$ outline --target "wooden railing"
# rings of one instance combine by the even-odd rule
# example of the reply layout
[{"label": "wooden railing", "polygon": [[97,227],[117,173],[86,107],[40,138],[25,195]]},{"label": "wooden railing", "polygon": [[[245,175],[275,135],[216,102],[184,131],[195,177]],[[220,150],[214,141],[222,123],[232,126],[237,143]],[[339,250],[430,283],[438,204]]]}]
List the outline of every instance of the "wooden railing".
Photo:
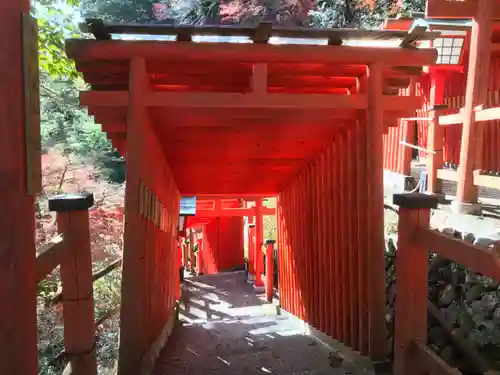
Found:
[{"label": "wooden railing", "polygon": [[38,249],[36,261],[36,277],[37,283],[43,280],[55,269],[60,265],[61,288],[49,302],[49,307],[62,302],[63,312],[64,338],[64,350],[54,360],[67,359],[69,362],[62,375],[97,375],[96,350],[96,327],[117,311],[118,307],[106,312],[96,323],[94,315],[93,282],[103,277],[121,265],[121,259],[115,261],[96,273],[92,274],[92,262],[90,245],[89,214],[88,210],[95,202],[92,194],[79,194],[77,195],[63,195],[55,197],[49,200],[49,210],[57,212],[57,223],[58,231],[61,236]]},{"label": "wooden railing", "polygon": [[[395,194],[392,202],[399,207],[398,248],[396,258],[396,288],[395,317],[394,352],[394,375],[419,375],[424,374],[437,375],[452,374],[456,375],[461,374],[459,370],[450,366],[427,346],[428,328],[427,318],[429,313],[435,317],[435,306],[428,301],[428,284],[429,256],[430,252],[437,253],[440,257],[448,259],[484,276],[500,280],[500,252],[478,247],[429,228],[430,214],[431,209],[437,208],[437,198],[431,195],[421,194]],[[474,355],[474,351],[469,349],[464,340],[458,340],[461,345],[466,356]],[[481,367],[480,372],[488,370],[485,364],[474,361]]]}]

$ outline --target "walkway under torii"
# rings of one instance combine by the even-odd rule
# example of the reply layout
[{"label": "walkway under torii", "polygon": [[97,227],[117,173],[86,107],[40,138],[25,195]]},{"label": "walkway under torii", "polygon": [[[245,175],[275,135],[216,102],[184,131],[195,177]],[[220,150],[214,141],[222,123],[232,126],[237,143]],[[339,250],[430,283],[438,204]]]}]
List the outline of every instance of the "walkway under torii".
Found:
[{"label": "walkway under torii", "polygon": [[[126,215],[121,316],[119,375],[150,373],[153,361],[167,339],[175,317],[179,288],[176,245],[180,195],[277,196],[280,304],[283,308],[329,335],[375,360],[386,358],[384,293],[382,157],[382,133],[400,117],[411,115],[421,106],[419,97],[394,95],[423,66],[435,63],[436,50],[414,49],[413,42],[420,38],[434,38],[434,34],[378,31],[336,30],[287,30],[263,27],[255,29],[225,28],[165,28],[157,26],[125,26],[96,24],[96,39],[67,40],[67,52],[93,89],[82,94],[81,101],[102,125],[117,148],[127,157]],[[16,212],[16,221],[4,215],[0,222],[0,293],[6,303],[0,314],[0,373],[12,375],[36,374],[36,263],[33,241],[36,162],[38,154],[29,141],[39,133],[24,96],[23,61],[22,44],[10,42],[21,37],[21,15],[29,10],[27,1],[10,0],[0,3],[2,55],[1,91],[5,93],[0,105],[4,121],[0,127],[0,194],[4,212]],[[69,351],[74,373],[92,374],[93,332],[72,319],[70,343],[81,350]],[[115,32],[173,34],[177,41],[139,41],[99,40]],[[246,35],[251,42],[246,44],[190,42],[192,34]],[[283,37],[323,38],[325,45],[274,45],[267,43],[272,35]],[[400,47],[368,47],[342,45],[353,39],[382,39],[394,39]],[[84,213],[91,200],[77,200],[73,207],[59,201],[53,208]],[[86,296],[86,309],[93,302]]]}]

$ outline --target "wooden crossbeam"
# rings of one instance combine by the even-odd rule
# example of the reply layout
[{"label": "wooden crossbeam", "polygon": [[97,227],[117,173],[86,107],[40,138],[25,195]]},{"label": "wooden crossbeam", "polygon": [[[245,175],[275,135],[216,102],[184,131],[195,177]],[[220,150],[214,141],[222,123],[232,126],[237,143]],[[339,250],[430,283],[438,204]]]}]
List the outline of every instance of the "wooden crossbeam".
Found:
[{"label": "wooden crossbeam", "polygon": [[424,248],[429,249],[448,259],[458,263],[465,267],[480,273],[485,276],[500,280],[500,254],[489,249],[482,248],[472,245],[461,240],[447,235],[435,230],[427,229],[418,229],[415,234],[415,238]]},{"label": "wooden crossbeam", "polygon": [[407,48],[411,48],[413,49],[418,47],[416,45],[417,41],[423,40],[421,38],[426,32],[426,27],[424,26],[417,26],[403,38],[403,40],[400,45],[400,47]]},{"label": "wooden crossbeam", "polygon": [[411,345],[409,349],[408,357],[412,358],[412,362],[420,369],[422,373],[426,373],[432,375],[462,375],[462,373],[457,369],[450,366],[427,346],[419,342],[414,340]]},{"label": "wooden crossbeam", "polygon": [[[475,186],[496,189],[500,190],[500,176],[494,176],[490,175],[480,174],[479,171],[475,171],[474,174],[473,182]],[[442,169],[438,169],[437,174],[438,178],[442,180],[458,182],[458,173],[456,170]]]},{"label": "wooden crossbeam", "polygon": [[[476,122],[491,121],[500,120],[500,107],[489,108],[485,108],[481,106],[475,108],[473,121]],[[462,124],[465,119],[464,110],[465,109],[461,108],[458,113],[440,116],[439,117],[439,125],[445,126],[457,124]]]},{"label": "wooden crossbeam", "polygon": [[[327,39],[331,45],[341,44],[342,40],[355,39],[403,39],[407,34],[407,30],[370,30],[348,29],[314,28],[293,28],[276,26],[268,22],[262,22],[256,27],[244,27],[237,25],[176,25],[154,24],[133,24],[111,23],[104,22],[100,19],[86,19],[85,23],[80,24],[81,32],[92,33],[98,39],[109,39],[112,34],[168,35],[175,36],[181,34],[188,35],[223,36],[228,37],[232,36],[247,37],[255,43],[267,43],[270,37],[293,38]],[[421,40],[430,40],[435,38],[439,33],[428,32],[419,36]]]},{"label": "wooden crossbeam", "polygon": [[[234,217],[255,216],[255,207],[251,208],[233,208],[215,209],[209,210],[211,209],[197,210],[196,213],[196,217],[204,218],[223,217]],[[263,215],[275,215],[277,211],[273,208],[261,207],[259,212]]]},{"label": "wooden crossbeam", "polygon": [[[148,107],[189,108],[203,108],[280,109],[293,110],[316,109],[367,109],[367,94],[341,95],[319,94],[259,94],[215,93],[190,93],[152,92],[143,100]],[[124,107],[128,105],[129,96],[127,91],[86,91],[80,93],[80,104],[89,107]],[[419,96],[393,96],[387,95],[382,97],[381,103],[384,111],[398,111],[413,110],[421,106],[423,98]]]},{"label": "wooden crossbeam", "polygon": [[[477,12],[477,5],[480,0],[469,0],[463,1],[451,0],[428,0],[426,7],[426,18],[445,19],[469,19],[474,17]],[[494,0],[492,19],[500,19],[500,0]]]},{"label": "wooden crossbeam", "polygon": [[192,62],[221,61],[228,63],[239,63],[243,61],[250,63],[309,63],[365,65],[377,63],[387,66],[419,66],[433,65],[437,59],[437,51],[433,49],[413,49],[382,47],[370,48],[351,46],[306,45],[279,45],[235,43],[179,43],[166,41],[120,40],[104,41],[85,39],[68,39],[66,43],[66,51],[69,58],[80,61],[105,60],[111,61],[124,60],[129,60],[135,57],[141,57],[147,60],[179,61]]}]

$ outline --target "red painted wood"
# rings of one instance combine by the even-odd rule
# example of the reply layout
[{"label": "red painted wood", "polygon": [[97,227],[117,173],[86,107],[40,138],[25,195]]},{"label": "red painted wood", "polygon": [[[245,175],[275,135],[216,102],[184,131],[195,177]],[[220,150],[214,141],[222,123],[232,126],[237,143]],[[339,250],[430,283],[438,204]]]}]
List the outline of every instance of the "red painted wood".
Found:
[{"label": "red painted wood", "polygon": [[349,171],[347,170],[348,154],[347,134],[343,132],[339,134],[339,175],[343,177],[340,178],[340,208],[339,212],[343,212],[343,217],[338,219],[340,226],[340,250],[340,272],[343,282],[341,294],[342,306],[343,313],[342,316],[342,322],[343,340],[349,345],[351,345],[350,321],[351,317],[350,304],[350,289],[351,289],[349,273],[349,240],[348,236],[349,230],[349,225],[350,203],[348,200],[348,175]]},{"label": "red painted wood", "polygon": [[307,166],[304,171],[300,176],[297,188],[298,192],[298,205],[296,208],[297,225],[295,230],[300,241],[292,250],[295,253],[300,251],[298,258],[299,261],[296,261],[296,269],[304,267],[303,278],[293,272],[293,277],[303,283],[296,292],[297,295],[300,292],[302,299],[304,314],[304,320],[311,323],[312,315],[312,303],[314,297],[311,279],[311,258],[308,243],[308,239],[309,233],[306,226],[306,217],[308,208],[310,201],[307,180]]},{"label": "red painted wood", "polygon": [[[36,279],[35,250],[35,214],[34,197],[28,193],[26,145],[26,128],[23,69],[22,34],[22,13],[29,13],[29,1],[25,0],[0,2],[0,42],[2,46],[0,57],[2,68],[0,75],[1,98],[0,103],[1,122],[0,129],[0,203],[2,214],[0,220],[0,297],[5,303],[0,313],[0,374],[37,375]],[[26,60],[33,63],[33,57],[26,56]]]},{"label": "red painted wood", "polygon": [[329,275],[328,268],[325,266],[328,264],[326,256],[326,250],[327,232],[325,229],[325,212],[324,197],[326,196],[325,189],[325,173],[326,175],[325,160],[326,156],[324,152],[320,157],[318,164],[317,176],[316,180],[317,184],[317,198],[316,202],[318,226],[317,224],[319,257],[318,262],[318,267],[320,272],[321,302],[321,330],[324,332],[329,332],[329,317],[327,305],[328,305],[330,292],[329,285]]},{"label": "red painted wood", "polygon": [[244,263],[244,252],[242,244],[243,230],[244,226],[242,217],[233,217],[231,218],[227,217],[225,218],[220,218],[219,223],[219,236],[218,249],[217,268],[218,272],[228,271],[236,267],[243,267]]},{"label": "red painted wood", "polygon": [[253,275],[255,275],[255,224],[249,224],[248,231],[248,255],[249,273]]},{"label": "red painted wood", "polygon": [[[87,104],[117,148],[130,158],[132,175],[127,184],[127,215],[134,224],[127,224],[126,246],[128,261],[124,261],[124,295],[123,338],[120,368],[124,375],[138,372],[137,364],[161,328],[180,292],[178,276],[179,256],[175,243],[179,193],[220,197],[199,202],[199,217],[188,220],[189,225],[205,226],[197,263],[200,271],[211,273],[225,269],[243,257],[241,219],[222,216],[256,216],[256,245],[250,250],[255,261],[256,285],[261,285],[263,228],[261,197],[279,194],[278,217],[278,243],[280,254],[280,293],[282,306],[311,325],[379,359],[380,328],[380,281],[384,271],[377,250],[384,251],[379,241],[383,232],[381,210],[382,134],[401,112],[394,108],[401,103],[405,113],[422,105],[420,98],[382,98],[382,87],[387,81],[379,74],[369,95],[356,89],[366,69],[364,63],[375,61],[412,65],[432,62],[436,52],[407,50],[363,49],[336,47],[327,53],[321,48],[299,48],[310,53],[302,55],[296,49],[257,45],[219,47],[206,44],[175,43],[170,45],[142,42],[125,49],[113,43],[93,41],[80,51],[68,48],[86,78],[102,90],[82,95],[82,102]],[[150,189],[151,196],[163,205],[167,225],[159,232],[150,212],[139,215],[138,186],[142,183]],[[257,210],[230,211],[222,197],[250,195],[257,199]],[[134,73],[129,81],[130,67],[122,63],[121,58],[139,55],[152,57],[150,62],[141,60],[141,91]],[[370,118],[360,123],[360,134],[354,132],[357,110],[363,111],[368,98]],[[353,95],[309,96],[312,91],[342,93],[348,88]],[[217,64],[206,64],[206,54],[221,58]],[[190,62],[172,62],[173,56],[183,58],[189,55]],[[347,60],[361,65],[334,66]],[[102,56],[101,69],[92,60]],[[241,64],[243,58],[256,64]],[[194,89],[206,92],[193,94]]]},{"label": "red painted wood", "polygon": [[425,345],[427,340],[427,309],[428,287],[428,250],[415,243],[413,237],[416,230],[428,228],[430,216],[430,209],[411,209],[400,207],[398,231],[398,250],[396,260],[396,268],[397,290],[409,298],[396,298],[395,307],[396,314],[395,318],[394,367],[394,374],[416,374],[421,372],[414,362],[408,352],[413,341],[421,343]]},{"label": "red painted wood", "polygon": [[334,230],[335,216],[328,213],[334,212],[334,192],[333,188],[334,184],[333,157],[333,145],[326,150],[326,163],[325,167],[326,187],[326,192],[324,205],[326,217],[326,232],[324,233],[327,246],[327,257],[328,281],[329,279],[328,288],[329,291],[328,296],[328,312],[330,327],[328,333],[331,337],[338,338],[338,333],[337,317],[339,307],[336,302],[336,291],[339,287],[336,283],[335,270],[335,232]]},{"label": "red painted wood", "polygon": [[[364,180],[358,180],[356,167],[357,163],[357,152],[356,147],[349,147],[347,159],[347,177],[348,181],[347,200],[350,204],[349,217],[348,224],[349,222],[349,258],[348,262],[349,266],[349,281],[350,289],[349,293],[350,299],[350,323],[351,347],[357,351],[359,348],[359,302],[357,295],[359,289],[358,282],[358,256],[359,248],[357,245],[357,229],[359,228],[357,189],[358,184],[362,184]],[[348,130],[347,139],[347,144],[354,145],[358,142],[356,124],[353,124],[353,127]]]},{"label": "red painted wood", "polygon": [[[359,287],[357,295],[359,302],[359,345],[361,353],[365,355],[369,354],[368,339],[369,310],[368,297],[368,290],[366,274],[367,274],[369,265],[366,253],[367,240],[367,217],[366,213],[367,201],[367,186],[362,183],[358,183],[356,191],[358,206],[358,229],[357,245],[359,252],[358,263],[357,267],[358,271],[358,279]],[[358,172],[358,181],[365,181],[365,177],[367,173],[367,149],[366,128],[367,124],[365,116],[359,116],[356,126],[357,127],[358,137],[356,149],[356,156]]]},{"label": "red painted wood", "polygon": [[203,260],[202,263],[203,266],[202,270],[203,274],[214,274],[218,272],[217,265],[218,252],[219,230],[218,232],[219,227],[218,223],[219,217],[210,221],[206,226],[204,231],[203,244],[202,254],[201,255]]},{"label": "red painted wood", "polygon": [[255,217],[256,222],[255,231],[256,235],[255,258],[256,263],[255,270],[256,275],[254,284],[258,287],[263,287],[264,285],[262,277],[263,267],[263,253],[262,249],[263,241],[263,217],[261,213],[262,209],[262,199],[256,199]]},{"label": "red painted wood", "polygon": [[[335,284],[336,286],[334,291],[335,303],[337,307],[336,311],[337,313],[335,318],[336,322],[337,334],[336,339],[341,341],[344,340],[345,335],[343,327],[343,313],[342,294],[343,283],[341,269],[341,245],[341,218],[337,216],[332,217],[333,223],[333,240],[335,244],[334,251],[334,270]],[[337,137],[333,146],[332,159],[333,157],[332,163],[333,187],[332,191],[333,199],[333,208],[332,212],[341,212],[340,206],[341,198],[339,193],[341,185],[340,164],[340,151],[339,138]]]},{"label": "red painted wood", "polygon": [[381,67],[377,65],[369,66],[368,88],[369,106],[367,113],[367,156],[369,185],[368,218],[368,232],[369,240],[367,248],[368,252],[369,307],[369,353],[371,358],[375,360],[385,360],[387,352],[386,343],[385,310],[385,273],[380,270],[385,269],[384,250],[384,213],[383,202],[384,198],[383,185],[383,129],[384,125],[383,112],[380,107],[380,93],[382,89],[382,74]]},{"label": "red painted wood", "polygon": [[311,199],[309,205],[311,212],[309,231],[311,234],[311,240],[313,272],[313,278],[315,286],[315,317],[316,320],[315,325],[319,330],[324,330],[324,324],[322,315],[324,291],[321,284],[322,280],[321,266],[319,254],[320,254],[318,230],[319,223],[318,216],[319,207],[318,206],[318,189],[319,185],[318,180],[318,169],[317,162],[311,164],[310,185],[311,183]]},{"label": "red painted wood", "polygon": [[272,302],[274,294],[274,243],[272,242],[266,244],[266,280],[265,287],[266,297],[268,302]]},{"label": "red painted wood", "polygon": [[305,278],[301,268],[294,266],[301,261],[302,254],[298,252],[293,252],[293,249],[297,246],[299,233],[297,219],[299,218],[298,214],[298,205],[300,201],[298,197],[296,183],[291,188],[291,196],[289,202],[288,210],[286,218],[289,226],[288,262],[288,276],[290,284],[290,302],[291,312],[303,319],[305,319],[305,314],[304,305],[298,305],[298,290],[301,290],[305,294],[304,286],[297,287],[296,278],[299,278],[304,284]]},{"label": "red painted wood", "polygon": [[[97,369],[95,345],[96,338],[95,334],[94,305],[92,282],[92,264],[90,244],[89,221],[88,209],[70,212],[58,212],[57,217],[57,223],[58,231],[64,235],[63,245],[66,249],[67,257],[60,265],[60,270],[63,293],[62,303],[63,307],[64,339],[64,345],[66,353],[73,353],[77,355],[70,358],[71,367],[74,374],[91,375],[97,375]],[[88,353],[88,355],[77,356],[80,353]]]}]

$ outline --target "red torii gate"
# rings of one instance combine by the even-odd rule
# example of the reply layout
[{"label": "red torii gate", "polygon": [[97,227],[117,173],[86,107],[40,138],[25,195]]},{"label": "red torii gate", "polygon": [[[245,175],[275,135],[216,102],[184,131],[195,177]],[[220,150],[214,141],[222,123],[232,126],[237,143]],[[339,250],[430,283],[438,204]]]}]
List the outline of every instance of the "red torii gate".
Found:
[{"label": "red torii gate", "polygon": [[[428,192],[433,193],[441,193],[441,180],[457,181],[457,201],[453,204],[457,210],[472,213],[481,211],[477,204],[479,187],[488,187],[496,189],[500,188],[500,179],[498,175],[498,144],[500,140],[497,130],[500,118],[500,107],[498,107],[498,60],[500,49],[500,25],[498,21],[500,5],[498,0],[479,1],[475,0],[458,1],[436,0],[428,0],[426,18],[429,19],[430,29],[442,30],[441,41],[448,41],[448,45],[439,46],[444,59],[450,58],[452,48],[449,43],[453,42],[456,50],[455,40],[461,42],[459,61],[452,62],[445,60],[437,65],[426,67],[427,77],[421,77],[418,87],[427,104],[420,111],[420,116],[411,118],[412,121],[419,120],[419,145],[426,154],[428,177]],[[398,129],[392,129],[386,139],[386,168],[410,176],[411,160],[411,150],[407,147],[413,143],[415,136],[413,127],[402,121]],[[385,29],[406,30],[411,29],[414,19],[393,19],[386,22]],[[443,168],[444,161],[451,162],[453,169]],[[442,19],[453,19],[451,23],[443,25]],[[465,20],[473,20],[469,23],[464,23]],[[455,34],[463,32],[463,36]]]},{"label": "red torii gate", "polygon": [[[465,100],[464,108],[460,109],[458,114],[439,116],[439,124],[463,124],[462,131],[460,159],[457,179],[458,185],[457,197],[458,209],[471,210],[466,208],[469,204],[476,204],[478,197],[478,187],[474,182],[475,174],[481,172],[477,169],[482,165],[482,149],[484,128],[482,121],[500,120],[500,108],[488,108],[484,106],[488,100],[489,73],[492,49],[494,45],[492,41],[493,19],[500,19],[500,0],[474,0],[460,1],[430,0],[427,4],[426,14],[427,18],[464,18],[473,20],[470,44],[470,51]],[[431,139],[432,144],[439,141]]]},{"label": "red torii gate", "polygon": [[[249,230],[249,269],[251,274],[255,274],[255,286],[260,287],[264,285],[262,277],[263,255],[263,215],[276,215],[276,209],[263,206],[263,198],[246,198],[245,202],[255,201],[255,206],[251,207],[235,207],[242,200],[238,198],[225,198],[201,196],[196,200],[196,215],[187,219],[186,227],[200,227],[205,228],[210,219],[220,217],[243,217],[254,218],[255,234],[253,230]],[[198,269],[201,269],[201,257],[198,257],[197,263]],[[253,240],[254,236],[256,240],[254,244]]]},{"label": "red torii gate", "polygon": [[[394,96],[394,88],[404,87],[420,68],[435,61],[436,51],[411,49],[416,38],[433,38],[431,34],[411,35],[405,32],[339,30],[275,30],[279,36],[324,37],[329,45],[275,46],[266,43],[274,30],[228,28],[207,30],[212,33],[237,33],[252,37],[252,44],[188,43],[192,36],[183,28],[160,31],[175,34],[178,42],[95,40],[69,40],[66,50],[93,89],[80,98],[127,158],[126,220],[124,246],[119,375],[149,372],[172,327],[178,289],[176,240],[180,195],[278,196],[278,233],[280,256],[280,304],[288,311],[375,360],[385,359],[382,152],[382,133],[400,117],[412,114],[422,103],[416,96]],[[1,352],[0,374],[29,375],[36,374],[36,258],[34,246],[34,197],[37,193],[34,164],[40,155],[31,142],[38,134],[34,113],[30,112],[24,82],[37,83],[28,68],[24,73],[21,34],[28,40],[28,26],[23,34],[22,18],[29,18],[29,3],[25,0],[7,0],[0,3],[0,24],[3,66],[0,82],[2,124],[0,128],[0,195],[4,212],[16,212],[16,221],[5,215],[0,220],[0,294],[7,303],[0,313]],[[402,47],[372,48],[341,45],[345,38],[399,38]],[[81,358],[89,358],[96,353],[88,329],[83,342],[77,342],[81,335],[73,335],[79,350],[72,353],[72,364],[78,368]],[[137,33],[137,27],[111,25],[108,31],[115,32],[124,27]],[[334,241],[327,241],[325,233],[336,232]],[[85,373],[96,373],[87,360]]]}]

